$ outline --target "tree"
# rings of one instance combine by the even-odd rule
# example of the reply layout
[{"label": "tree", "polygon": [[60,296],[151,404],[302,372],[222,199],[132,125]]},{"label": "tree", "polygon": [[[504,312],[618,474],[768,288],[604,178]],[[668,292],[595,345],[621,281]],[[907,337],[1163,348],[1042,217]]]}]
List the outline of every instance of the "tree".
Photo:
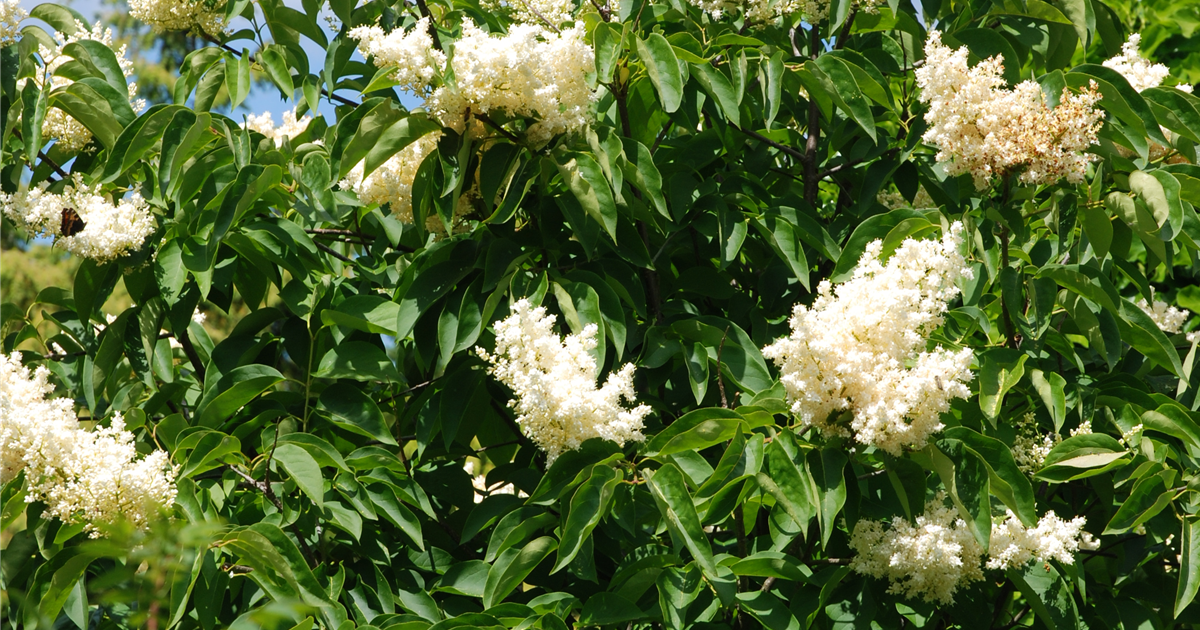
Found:
[{"label": "tree", "polygon": [[[1200,448],[1196,323],[1179,307],[1197,304],[1200,100],[1145,51],[1183,63],[1191,52],[1152,11],[1098,0],[1008,3],[680,0],[351,3],[132,3],[131,15],[158,30],[208,43],[185,57],[168,103],[138,104],[130,64],[67,9],[46,3],[32,11],[62,38],[25,25],[7,3],[0,38],[4,230],[44,235],[81,261],[69,285],[43,288],[30,309],[4,304],[0,390],[5,619],[10,627],[296,628],[835,627],[1187,627],[1196,622],[1200,549],[1194,471]],[[212,109],[219,93],[241,103],[258,71],[296,106],[280,125],[256,117],[244,125]],[[214,340],[196,314],[198,304],[242,315],[227,337]],[[101,307],[120,285],[133,305],[107,318]],[[306,57],[302,38],[328,51],[322,68]]]}]

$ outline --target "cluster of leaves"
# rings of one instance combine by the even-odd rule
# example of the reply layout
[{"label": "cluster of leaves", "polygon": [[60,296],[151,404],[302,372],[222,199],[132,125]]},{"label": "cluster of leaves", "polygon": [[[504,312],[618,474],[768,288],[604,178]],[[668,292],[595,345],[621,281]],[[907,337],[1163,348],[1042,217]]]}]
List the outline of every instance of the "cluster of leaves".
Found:
[{"label": "cluster of leaves", "polygon": [[[716,22],[681,0],[622,0],[619,10],[580,8],[596,52],[597,117],[590,130],[538,148],[522,141],[522,122],[493,115],[487,139],[445,134],[413,184],[414,224],[404,224],[334,185],[360,160],[369,171],[439,125],[404,108],[382,71],[354,58],[347,29],[365,23],[409,24],[428,11],[447,45],[464,15],[500,31],[506,20],[471,1],[329,3],[342,28],[332,36],[318,22],[319,3],[306,0],[302,12],[277,2],[230,2],[229,15],[259,16],[267,28],[237,32],[186,57],[169,103],[132,113],[115,59],[95,45],[72,49],[71,86],[42,92],[32,80],[38,29],[1,52],[2,189],[54,180],[61,164],[116,191],[138,189],[156,210],[159,228],[141,251],[110,264],[81,263],[71,286],[47,286],[37,297],[55,328],[35,327],[21,308],[3,308],[3,351],[22,350],[29,363],[54,342],[68,355],[44,363],[86,416],[101,422],[120,411],[144,448],[164,447],[178,466],[177,522],[220,525],[205,541],[179,534],[144,553],[86,538],[79,528],[42,518],[15,482],[3,488],[5,621],[14,628],[71,621],[82,627],[382,628],[763,627],[1109,627],[1195,624],[1200,571],[1200,504],[1194,494],[1200,442],[1195,345],[1163,334],[1133,301],[1195,285],[1200,234],[1200,100],[1171,89],[1133,90],[1119,74],[1098,64],[1125,41],[1120,15],[1098,0],[924,2],[924,20],[939,20],[948,44],[969,46],[974,60],[1003,53],[1008,81],[1037,78],[1050,96],[1096,81],[1108,116],[1088,184],[979,192],[968,177],[947,178],[920,139],[925,128],[912,74],[927,33],[914,6],[894,0],[870,14],[838,0],[821,24]],[[882,238],[886,249],[940,230],[945,216],[967,222],[974,276],[934,340],[977,350],[976,396],[955,405],[935,445],[895,458],[797,428],[760,348],[784,333],[792,305],[811,301],[817,281],[846,279],[869,241]],[[590,442],[550,464],[524,437],[473,346],[491,347],[489,327],[520,296],[549,307],[567,331],[599,327],[598,366],[636,363],[638,400],[654,407],[644,444]],[[992,518],[1009,508],[1028,523],[1051,508],[1063,518],[1084,515],[1103,546],[1072,563],[1038,563],[975,583],[946,608],[903,598],[847,567],[849,533],[859,519],[915,518],[938,490],[948,490],[984,543]],[[263,72],[304,113],[328,98],[338,109],[279,146],[211,109],[222,89],[238,104],[249,89],[251,68]],[[1046,434],[1091,420],[1094,434],[1063,439],[1032,479],[1019,470],[1010,452],[1015,420],[1031,412]],[[59,107],[93,131],[95,147],[77,156],[43,145],[39,131],[46,107]],[[252,310],[217,343],[190,317],[200,300],[227,310],[237,299]],[[451,223],[466,181],[479,185],[467,232],[444,238],[426,231],[427,216]],[[887,210],[875,198],[892,185],[911,200],[921,185],[941,208]],[[135,304],[101,329],[100,307],[120,282]],[[34,15],[69,32],[70,11],[44,4]],[[327,48],[324,68],[311,68],[300,37]],[[486,489],[511,484],[513,493],[477,489],[466,462],[485,474]],[[1172,145],[1174,139],[1170,160],[1151,161],[1150,144]],[[1145,431],[1129,446],[1116,439],[1140,423]]]}]

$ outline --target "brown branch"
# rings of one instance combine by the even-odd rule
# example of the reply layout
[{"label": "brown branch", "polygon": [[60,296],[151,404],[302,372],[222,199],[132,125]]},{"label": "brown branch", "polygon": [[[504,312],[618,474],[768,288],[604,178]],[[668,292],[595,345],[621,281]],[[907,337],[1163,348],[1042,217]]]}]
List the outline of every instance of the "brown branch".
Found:
[{"label": "brown branch", "polygon": [[438,35],[435,24],[425,0],[415,0],[418,10],[424,18],[428,18],[428,29],[433,45],[438,50],[442,52],[443,48]]},{"label": "brown branch", "polygon": [[721,359],[724,345],[727,338],[729,328],[727,325],[720,343],[716,359],[717,367],[717,379],[722,407],[728,409],[729,407],[726,395],[726,392],[721,373]]},{"label": "brown branch", "polygon": [[[658,276],[656,270],[645,268],[639,269],[650,304],[651,312],[657,325],[663,322],[661,289]],[[633,139],[633,135],[627,99],[627,86],[615,81],[609,88],[616,98],[623,134],[627,137]],[[641,220],[637,220],[637,227],[645,248],[650,252],[650,237],[646,223]],[[641,192],[631,182],[630,186],[636,199],[642,200]]]}]

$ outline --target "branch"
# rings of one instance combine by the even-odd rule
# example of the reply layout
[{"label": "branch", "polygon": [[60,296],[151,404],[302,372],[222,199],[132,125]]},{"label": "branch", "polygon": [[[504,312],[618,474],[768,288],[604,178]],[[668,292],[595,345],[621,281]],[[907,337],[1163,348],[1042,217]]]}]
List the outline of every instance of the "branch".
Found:
[{"label": "branch", "polygon": [[515,144],[521,145],[521,140],[516,136],[491,119],[486,113],[476,113],[475,117],[482,121],[491,127]]},{"label": "branch", "polygon": [[186,327],[177,337],[183,347],[185,353],[193,367],[198,381],[202,383],[205,379],[205,368],[191,340]]},{"label": "branch", "polygon": [[771,139],[756,132],[739,127],[731,124],[730,126],[744,134],[756,139],[793,157],[803,162],[807,158],[806,154],[786,145],[782,144]]},{"label": "branch", "polygon": [[[817,197],[819,178],[818,179],[816,157],[820,133],[820,112],[816,99],[810,95],[808,118],[806,131],[807,135],[805,153],[803,160],[804,170],[804,195],[806,202],[815,206]],[[820,41],[817,29],[814,25],[811,29],[810,57],[815,60],[818,55],[818,48]]]},{"label": "branch", "polygon": [[[874,159],[870,157],[856,158],[829,168],[819,172],[817,176],[820,181],[830,176],[838,173],[845,169],[853,167],[869,159]],[[899,150],[894,148],[888,150],[876,157],[884,157],[897,152]]]},{"label": "branch", "polygon": [[428,30],[434,47],[441,52],[443,49],[434,22],[425,0],[416,0],[417,7],[422,16],[429,19],[428,26]]},{"label": "branch", "polygon": [[[229,468],[243,479],[246,485],[261,492],[282,514],[284,510],[284,506],[279,498],[274,492],[270,484],[256,480],[248,474],[242,471],[235,466],[230,465]],[[299,531],[294,521],[289,527],[296,538],[311,568],[318,564],[311,548]]]},{"label": "branch", "polygon": [[354,263],[353,259],[347,257],[339,253],[325,245],[321,243],[313,241],[317,248],[345,262],[350,263]]}]

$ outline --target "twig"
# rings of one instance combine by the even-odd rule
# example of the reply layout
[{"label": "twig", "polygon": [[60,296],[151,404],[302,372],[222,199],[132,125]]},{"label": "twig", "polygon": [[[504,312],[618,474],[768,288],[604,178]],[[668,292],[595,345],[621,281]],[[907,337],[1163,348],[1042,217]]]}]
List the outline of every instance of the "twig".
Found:
[{"label": "twig", "polygon": [[505,137],[515,144],[521,145],[521,140],[516,136],[491,119],[486,113],[474,113],[475,117],[484,122]]},{"label": "twig", "polygon": [[787,154],[803,162],[806,158],[806,154],[793,148],[775,141],[756,132],[739,127],[735,125],[729,125],[739,131]]},{"label": "twig", "polygon": [[182,346],[185,353],[193,367],[196,377],[199,382],[204,382],[206,373],[204,366],[191,340],[186,328],[176,335]]},{"label": "twig", "polygon": [[[822,180],[845,169],[854,167],[870,158],[871,157],[859,157],[818,172],[817,179]],[[881,158],[897,152],[899,149],[892,148],[877,156]]]},{"label": "twig", "polygon": [[423,17],[428,19],[428,29],[433,45],[438,50],[442,52],[443,48],[438,35],[435,24],[425,0],[416,0],[416,4],[420,13]]},{"label": "twig", "polygon": [[[817,152],[820,134],[820,112],[816,98],[810,95],[808,118],[806,132],[806,146],[803,160],[804,172],[804,196],[809,205],[816,205],[819,180],[817,176]],[[815,25],[811,30],[810,57],[815,60],[819,54],[817,49],[820,39]]]},{"label": "twig", "polygon": [[719,345],[716,359],[717,367],[717,379],[722,407],[728,409],[729,407],[721,373],[721,359],[724,345],[727,338],[729,327],[727,326],[723,334],[723,336]]},{"label": "twig", "polygon": [[345,262],[350,263],[354,263],[353,259],[347,257],[339,253],[325,245],[321,243],[313,241],[317,248]]},{"label": "twig", "polygon": [[[261,492],[282,514],[284,510],[282,502],[274,492],[270,484],[256,480],[248,474],[232,465],[228,467],[243,479],[246,485]],[[311,548],[299,531],[294,521],[289,527],[296,538],[310,566],[315,567],[317,563]]]}]

